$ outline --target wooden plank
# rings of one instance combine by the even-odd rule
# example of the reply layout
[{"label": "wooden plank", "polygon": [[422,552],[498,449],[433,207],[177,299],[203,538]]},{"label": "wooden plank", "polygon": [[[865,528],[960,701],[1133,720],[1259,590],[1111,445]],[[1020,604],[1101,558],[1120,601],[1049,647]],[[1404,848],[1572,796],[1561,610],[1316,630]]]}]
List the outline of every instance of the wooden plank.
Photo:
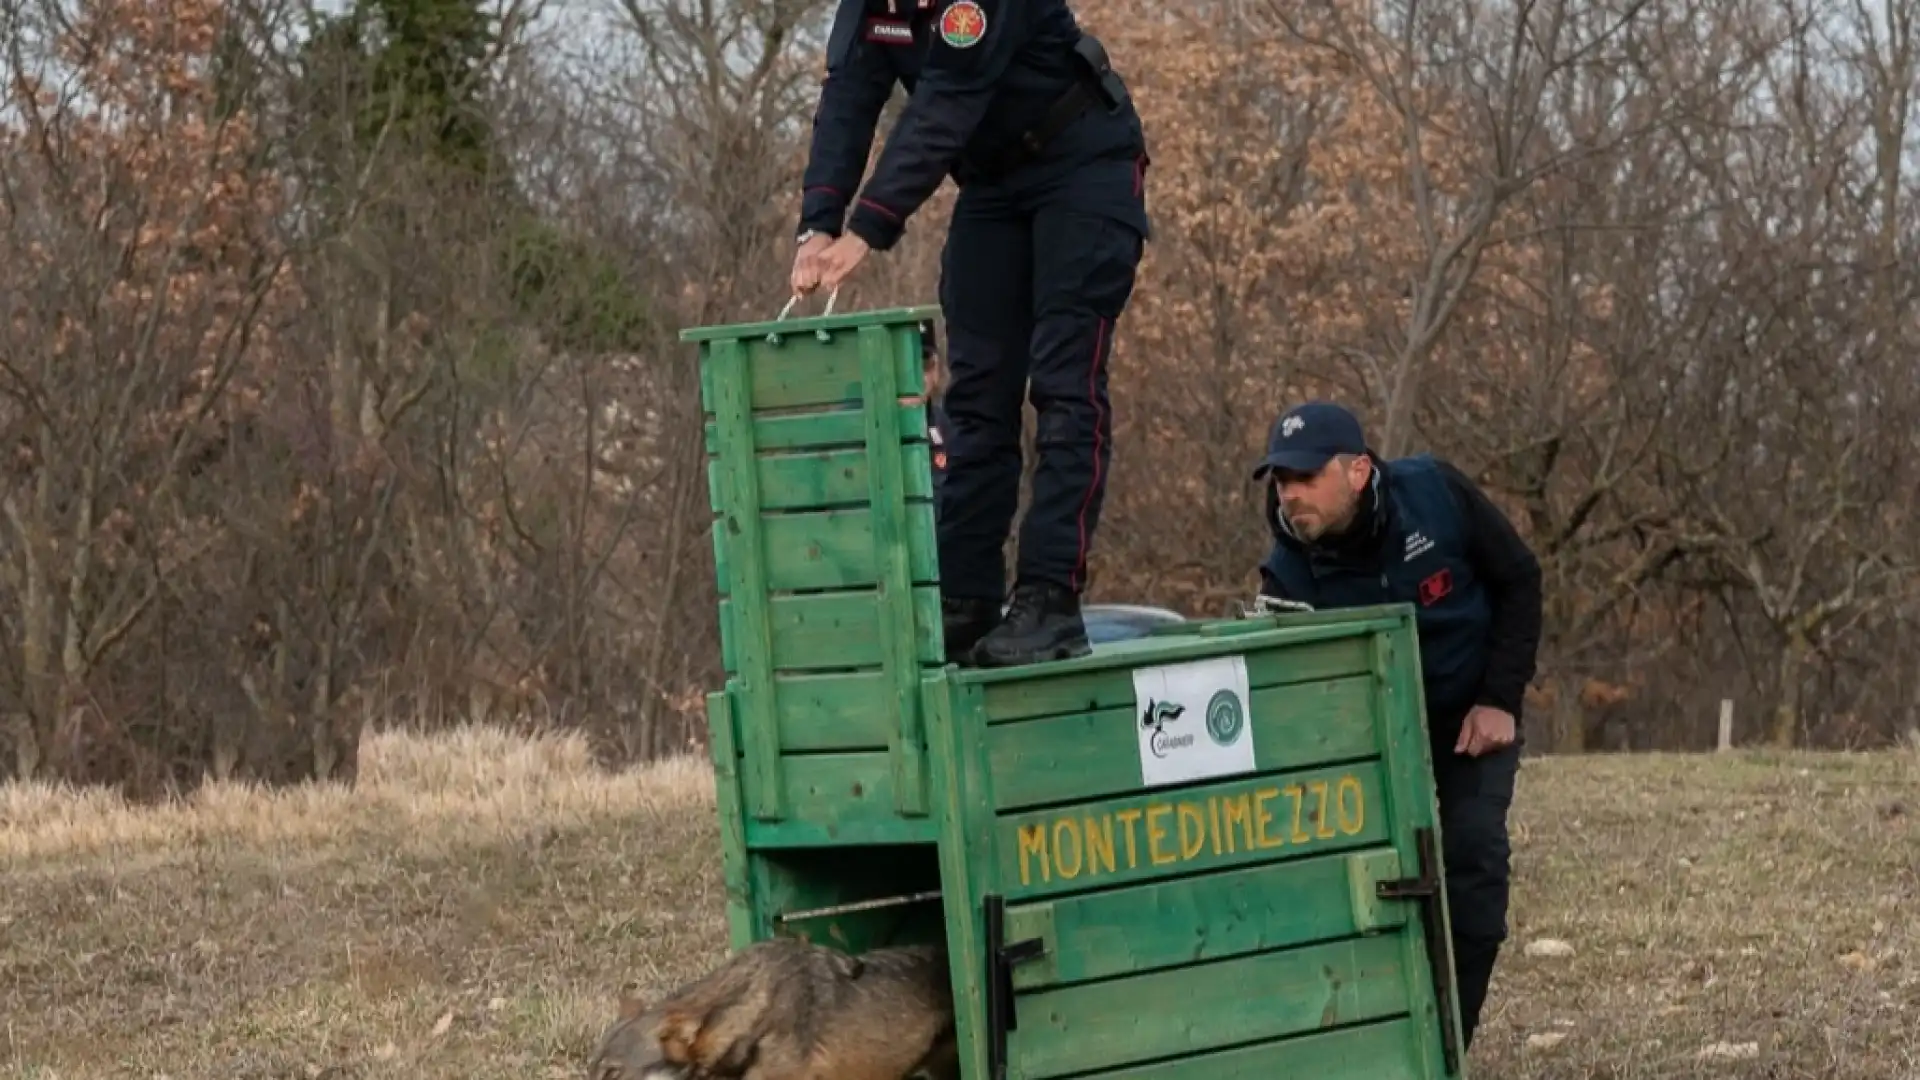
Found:
[{"label": "wooden plank", "polygon": [[710,738],[709,750],[715,771],[716,808],[718,813],[723,886],[726,894],[725,907],[731,949],[739,949],[753,940],[754,912],[753,896],[749,888],[746,840],[734,716],[737,708],[730,684],[728,689],[707,694],[707,716]]},{"label": "wooden plank", "polygon": [[[865,410],[856,405],[842,405],[815,412],[761,415],[754,421],[754,443],[761,452],[861,448],[865,443]],[[928,428],[925,403],[902,401],[896,406],[903,443],[926,443]],[[706,454],[712,455],[718,452],[719,438],[717,426],[709,419],[703,426]]]},{"label": "wooden plank", "polygon": [[900,333],[917,335],[918,323],[940,315],[940,306],[931,304],[896,308],[846,311],[835,314],[806,315],[800,312],[789,312],[786,318],[776,317],[762,322],[694,327],[681,330],[680,341],[701,343],[734,338],[760,339],[771,333],[785,337],[812,334],[819,330],[837,331],[870,325],[885,326]]},{"label": "wooden plank", "polygon": [[[817,512],[768,514],[759,516],[757,526],[766,567],[766,590],[780,592],[870,587],[878,583],[872,544],[872,511],[864,507]],[[917,502],[906,505],[909,577],[914,584],[937,584],[939,563],[935,552],[932,503]],[[716,549],[724,561],[728,550],[743,552],[751,546],[738,536],[729,544],[717,537]],[[727,518],[714,523],[717,534],[730,527]],[[728,582],[721,595],[731,596],[731,574],[719,579]]]},{"label": "wooden plank", "polygon": [[[1169,880],[1129,889],[1109,890],[1008,907],[1007,936],[1011,942],[1038,937],[1046,944],[1046,956],[1013,967],[1015,989],[1025,990],[1158,970],[1360,934],[1350,896],[1350,866],[1382,851],[1391,859],[1391,849],[1381,848],[1368,853],[1343,853]],[[1377,927],[1400,926],[1408,918],[1405,904],[1385,907]]]},{"label": "wooden plank", "polygon": [[[893,409],[868,407],[867,419],[868,500],[872,508],[871,554],[879,582],[877,616],[881,663],[895,704],[896,727],[889,740],[897,812],[917,817],[927,812],[927,799],[916,631],[925,624],[916,617],[906,534],[915,531],[904,501],[908,481],[898,451],[901,436]],[[892,366],[898,352],[889,333],[878,327],[864,327],[858,332],[865,401],[871,404],[894,401],[900,394]]]},{"label": "wooden plank", "polygon": [[1359,618],[1349,618],[1308,626],[1262,626],[1258,620],[1248,624],[1252,629],[1228,634],[1220,627],[1240,620],[1217,620],[1176,624],[1158,628],[1146,636],[1113,642],[1088,654],[1071,659],[999,668],[967,669],[967,681],[981,685],[1057,680],[1073,675],[1130,670],[1145,665],[1175,663],[1232,655],[1250,655],[1273,650],[1292,649],[1319,641],[1361,638],[1375,631],[1395,625],[1397,616],[1383,614]]},{"label": "wooden plank", "polygon": [[[1417,873],[1419,865],[1416,830],[1437,827],[1437,804],[1432,782],[1431,749],[1424,722],[1424,700],[1417,664],[1417,638],[1412,615],[1406,615],[1398,635],[1375,634],[1371,641],[1377,741],[1382,749],[1387,791],[1383,808],[1392,822],[1391,841],[1407,874]],[[1398,938],[1408,969],[1422,973],[1412,989],[1410,1005],[1415,1015],[1429,1019],[1416,1032],[1422,1058],[1438,1073],[1444,1072],[1446,1038],[1462,1048],[1457,993],[1450,996],[1443,1016],[1430,965],[1430,953],[1451,957],[1450,930],[1446,889],[1434,898],[1441,908],[1440,932],[1450,940],[1428,941],[1424,926],[1416,919]],[[1445,862],[1436,842],[1436,859]]]},{"label": "wooden plank", "polygon": [[[777,346],[754,337],[715,342],[711,347],[714,355],[727,348],[743,348],[748,358],[749,393],[757,411],[862,402],[862,371],[857,349],[849,347],[844,330],[821,342],[811,332],[786,334]],[[895,356],[895,383],[909,393],[918,393],[923,380],[919,357],[900,349]]]},{"label": "wooden plank", "polygon": [[775,768],[787,801],[786,821],[816,827],[828,843],[852,842],[851,835],[873,836],[872,826],[884,825],[888,835],[895,835],[896,814],[890,756],[884,751],[778,755]]},{"label": "wooden plank", "polygon": [[[776,673],[830,669],[879,668],[888,649],[898,645],[914,663],[937,664],[942,660],[939,642],[940,598],[936,585],[912,589],[906,602],[911,624],[900,628],[899,639],[890,638],[881,628],[881,595],[872,589],[772,597],[767,603],[772,667]],[[721,650],[729,673],[733,673],[734,601],[728,598],[720,603]]]},{"label": "wooden plank", "polygon": [[735,540],[725,559],[727,591],[740,600],[735,612],[737,627],[733,642],[739,743],[744,752],[743,795],[747,814],[762,821],[781,817],[782,795],[772,761],[777,750],[766,596],[772,569],[764,556],[759,499],[749,420],[752,400],[747,391],[747,359],[739,341],[714,343],[710,357],[716,420],[725,435],[719,480],[722,488],[719,500],[726,508],[714,528]]},{"label": "wooden plank", "polygon": [[1001,890],[1009,900],[1155,879],[1379,844],[1387,838],[1392,823],[1383,814],[1386,780],[1378,761],[1268,775],[1166,792],[1152,792],[1065,808],[1002,816],[994,827],[995,866]]},{"label": "wooden plank", "polygon": [[[763,509],[787,511],[865,505],[870,500],[871,466],[875,456],[863,448],[807,453],[761,454],[754,460]],[[880,457],[893,459],[893,468],[901,470],[901,482],[894,488],[904,499],[925,501],[933,498],[930,444],[905,442],[898,437],[897,433],[882,443],[891,449]],[[721,467],[719,458],[711,458],[708,463],[712,510],[724,510],[720,500],[721,487],[715,478]],[[895,410],[865,410],[868,417],[894,417]]]},{"label": "wooden plank", "polygon": [[[995,723],[1051,715],[1081,713],[1135,705],[1131,669],[1145,664],[1171,662],[1167,642],[1156,643],[1165,656],[1145,654],[1128,666],[1054,674],[1055,665],[1081,662],[1063,661],[1001,670],[1025,673],[1025,679],[995,681],[985,685],[988,723]],[[1366,674],[1371,671],[1371,653],[1366,634],[1356,632],[1293,644],[1249,650],[1246,654],[1250,689],[1304,683]],[[1233,651],[1230,645],[1206,641],[1207,652],[1225,656]],[[967,670],[963,677],[978,681],[981,672]]]},{"label": "wooden plank", "polygon": [[1366,852],[1349,854],[1345,857],[1349,890],[1349,907],[1355,932],[1372,933],[1384,927],[1400,927],[1408,924],[1408,915],[1405,900],[1382,898],[1378,890],[1382,883],[1401,880],[1405,876],[1399,853],[1390,846]]},{"label": "wooden plank", "polygon": [[986,787],[992,782],[978,733],[981,722],[980,688],[950,682],[951,668],[936,669],[924,683],[932,706],[927,713],[931,802],[940,831],[940,862],[959,1072],[966,1080],[994,1080],[988,1062],[989,1025],[986,1009],[986,951],[981,913],[992,870],[993,816]]},{"label": "wooden plank", "polygon": [[1343,1029],[1134,1066],[1101,1074],[1099,1080],[1290,1080],[1294,1078],[1321,1080],[1430,1080],[1431,1074],[1421,1068],[1412,1049],[1414,1021],[1407,1018],[1397,1018]]},{"label": "wooden plank", "polygon": [[889,689],[883,672],[877,669],[859,672],[810,675],[775,675],[775,695],[780,748],[785,752],[868,750],[884,751],[894,725],[890,709]]},{"label": "wooden plank", "polygon": [[[1138,732],[1139,719],[1129,707],[992,725],[986,733],[993,770],[996,811],[1016,810],[1038,805],[1095,799],[1138,789],[1142,786]],[[1372,679],[1358,676],[1296,686],[1268,686],[1252,691],[1250,715],[1257,768],[1263,771],[1298,768],[1376,755]]]},{"label": "wooden plank", "polygon": [[1035,1080],[1314,1031],[1330,1027],[1403,1015],[1407,1012],[1407,980],[1399,941],[1394,937],[1368,937],[1260,954],[1117,979],[1041,991],[1016,996],[1018,1027],[1009,1035],[1009,1077]]},{"label": "wooden plank", "polygon": [[745,834],[749,849],[760,851],[791,849],[814,849],[851,846],[877,846],[936,842],[938,830],[930,818],[908,818],[895,815],[885,819],[876,818],[845,821],[786,820],[774,822],[748,821]]}]

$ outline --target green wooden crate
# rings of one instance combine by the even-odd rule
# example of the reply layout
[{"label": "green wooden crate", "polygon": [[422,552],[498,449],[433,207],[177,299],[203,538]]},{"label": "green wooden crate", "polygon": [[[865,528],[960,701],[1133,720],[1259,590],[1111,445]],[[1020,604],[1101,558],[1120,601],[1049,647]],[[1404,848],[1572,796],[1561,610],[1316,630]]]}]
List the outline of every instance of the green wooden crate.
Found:
[{"label": "green wooden crate", "polygon": [[699,343],[724,667],[739,725],[740,812],[755,825],[757,846],[930,842],[934,835],[927,794],[920,676],[943,662],[927,423],[919,324],[938,309],[909,308],[690,330],[682,338]]},{"label": "green wooden crate", "polygon": [[[907,309],[687,332],[701,343],[727,683],[708,697],[732,945],[787,933],[859,950],[907,940],[945,940],[951,953],[965,1080],[1035,1080],[1086,1075],[1223,1080],[1242,1074],[1373,1080],[1461,1078],[1439,843],[1411,610],[1403,607],[1187,624],[1069,661],[985,672],[943,666],[923,409],[898,403],[920,390],[918,323],[930,310]],[[1196,662],[1184,691],[1161,680]],[[1210,776],[1175,768],[1198,754]]]},{"label": "green wooden crate", "polygon": [[948,941],[954,950],[961,1036],[969,1080],[1033,1080],[1082,1075],[1182,1078],[1311,1076],[1337,1080],[1435,1080],[1462,1077],[1440,845],[1411,608],[1194,623],[1062,663],[931,676],[948,687],[930,723]]}]

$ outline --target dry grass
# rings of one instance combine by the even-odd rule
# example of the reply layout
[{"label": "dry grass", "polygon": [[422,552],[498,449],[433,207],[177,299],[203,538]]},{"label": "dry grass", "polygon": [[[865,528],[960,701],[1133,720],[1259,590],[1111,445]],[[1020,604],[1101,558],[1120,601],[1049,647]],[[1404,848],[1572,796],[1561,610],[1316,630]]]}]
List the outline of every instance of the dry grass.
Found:
[{"label": "dry grass", "polygon": [[[611,776],[593,771],[579,742],[471,734],[440,742],[385,735],[368,743],[361,789],[351,794],[212,792],[173,810],[138,811],[71,793],[0,789],[0,852],[8,876],[0,900],[0,1078],[464,1078],[576,1077],[623,981],[659,988],[720,956],[724,941],[709,775],[697,759]],[[1476,1078],[1825,1077],[1859,1080],[1920,1078],[1920,943],[1916,755],[1598,759],[1529,761],[1516,808],[1515,945],[1503,960],[1473,1065]],[[1571,957],[1528,957],[1521,947],[1543,937],[1572,943]],[[1701,1061],[1701,1050],[1723,1042],[1754,1055]]]},{"label": "dry grass", "polygon": [[362,783],[354,793],[209,791],[189,804],[162,811],[131,810],[105,798],[42,790],[0,790],[0,850],[8,883],[1,895],[0,1078],[274,1079],[572,1077],[608,1017],[612,993],[629,978],[653,989],[709,963],[724,946],[709,770],[693,758],[613,776],[595,770],[581,741],[558,736],[534,742],[475,731],[441,741],[382,735],[363,747]]}]

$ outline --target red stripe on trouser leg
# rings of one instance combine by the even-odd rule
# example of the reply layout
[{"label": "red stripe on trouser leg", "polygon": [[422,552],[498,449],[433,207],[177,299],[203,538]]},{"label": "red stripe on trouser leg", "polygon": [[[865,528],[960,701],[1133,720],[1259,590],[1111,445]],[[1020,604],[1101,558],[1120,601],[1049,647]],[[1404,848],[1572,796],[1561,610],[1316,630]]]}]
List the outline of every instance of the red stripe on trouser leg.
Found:
[{"label": "red stripe on trouser leg", "polygon": [[1094,495],[1101,483],[1104,416],[1099,402],[1098,379],[1102,367],[1109,328],[1109,321],[1103,318],[1098,321],[1092,361],[1089,366],[1087,386],[1087,398],[1095,413],[1094,442],[1090,480],[1084,493],[1078,516],[1078,542],[1075,562],[1071,577],[1072,587],[1077,593],[1082,587],[1089,551],[1089,540],[1086,518]]}]

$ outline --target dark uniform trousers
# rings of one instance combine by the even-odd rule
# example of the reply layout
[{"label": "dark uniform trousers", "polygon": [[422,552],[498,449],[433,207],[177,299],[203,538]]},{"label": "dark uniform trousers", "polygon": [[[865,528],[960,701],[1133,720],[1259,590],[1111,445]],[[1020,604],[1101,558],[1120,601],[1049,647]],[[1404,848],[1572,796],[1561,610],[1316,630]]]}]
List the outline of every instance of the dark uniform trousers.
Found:
[{"label": "dark uniform trousers", "polygon": [[[971,182],[959,192],[942,260],[941,301],[947,321],[949,382],[945,394],[947,469],[939,494],[940,573],[947,595],[999,599],[1004,589],[1003,547],[1016,511],[1020,490],[1022,403],[1030,400],[1037,416],[1035,469],[1031,502],[1018,543],[1018,580],[1051,582],[1078,591],[1083,587],[1091,539],[1100,518],[1113,449],[1107,372],[1117,323],[1131,296],[1146,237],[1143,154],[1033,164],[999,182]],[[1098,114],[1080,122],[1098,126],[1110,118]]]},{"label": "dark uniform trousers", "polygon": [[1432,745],[1433,769],[1440,819],[1454,961],[1463,1034],[1469,1045],[1476,1030],[1498,954],[1508,934],[1511,847],[1508,821],[1521,755],[1519,743],[1475,758],[1453,750],[1457,727],[1443,740]]},{"label": "dark uniform trousers", "polygon": [[[992,663],[1018,662],[1085,648],[1076,603],[1103,503],[1113,446],[1106,372],[1117,323],[1130,298],[1149,229],[1143,188],[1147,157],[1141,118],[1098,41],[1082,32],[1065,0],[841,0],[829,41],[828,66],[803,188],[802,231],[852,232],[877,251],[893,247],[909,218],[947,176],[960,188],[943,250],[940,295],[947,325],[946,470],[937,495],[939,565],[949,646],[978,632]],[[1029,401],[1038,415],[1033,500],[1021,532],[1016,602],[1000,621],[1007,580],[1002,554],[1019,500],[1024,403]],[[858,185],[881,109],[897,84],[908,88],[909,101],[864,187]]]}]

